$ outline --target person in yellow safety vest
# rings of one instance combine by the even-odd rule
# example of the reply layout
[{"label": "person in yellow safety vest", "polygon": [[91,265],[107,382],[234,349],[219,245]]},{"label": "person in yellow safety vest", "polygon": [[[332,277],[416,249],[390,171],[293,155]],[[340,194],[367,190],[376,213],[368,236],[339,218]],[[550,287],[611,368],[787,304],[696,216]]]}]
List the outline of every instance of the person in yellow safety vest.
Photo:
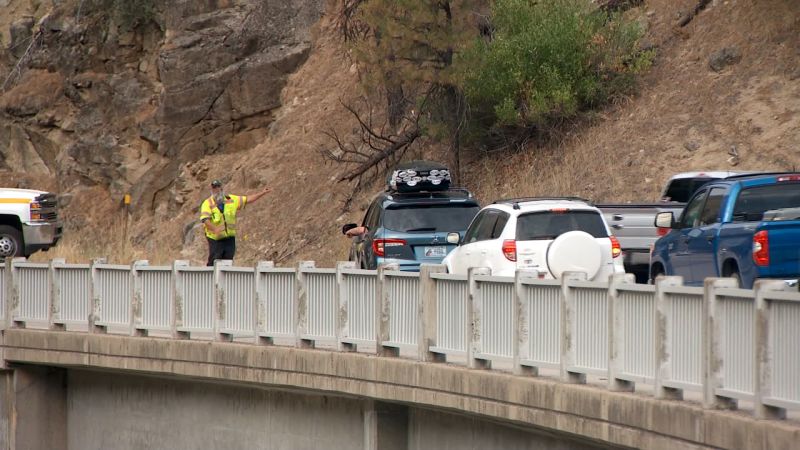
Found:
[{"label": "person in yellow safety vest", "polygon": [[211,185],[211,196],[204,200],[200,208],[200,220],[203,224],[209,247],[207,266],[213,266],[215,260],[220,259],[233,260],[236,249],[235,237],[236,233],[236,213],[248,204],[253,203],[272,190],[268,187],[252,195],[242,196],[225,194],[221,180],[212,180]]}]

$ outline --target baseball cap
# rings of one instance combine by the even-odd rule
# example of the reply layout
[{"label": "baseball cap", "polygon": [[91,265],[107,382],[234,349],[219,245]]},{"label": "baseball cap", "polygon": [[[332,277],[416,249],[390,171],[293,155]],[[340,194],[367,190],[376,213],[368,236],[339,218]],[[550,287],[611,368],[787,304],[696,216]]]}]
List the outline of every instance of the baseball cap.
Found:
[{"label": "baseball cap", "polygon": [[211,182],[211,187],[217,188],[222,187],[222,182],[218,179],[216,179]]}]

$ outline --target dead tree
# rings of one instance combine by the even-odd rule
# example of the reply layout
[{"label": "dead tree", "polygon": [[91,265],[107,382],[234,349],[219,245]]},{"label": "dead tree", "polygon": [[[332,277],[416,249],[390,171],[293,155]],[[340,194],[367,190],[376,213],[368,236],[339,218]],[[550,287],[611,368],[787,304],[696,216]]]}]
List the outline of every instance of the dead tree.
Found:
[{"label": "dead tree", "polygon": [[379,171],[382,166],[385,170],[399,161],[422,134],[420,123],[421,118],[417,111],[411,110],[403,116],[397,129],[385,121],[377,121],[373,113],[374,109],[368,100],[363,101],[365,113],[361,113],[354,105],[342,103],[343,106],[357,122],[358,126],[355,140],[344,139],[336,130],[331,128],[323,132],[334,144],[333,148],[324,147],[321,152],[325,158],[337,163],[347,164],[352,167],[338,178],[338,182],[358,180],[357,186],[361,185],[361,178],[372,169]]}]

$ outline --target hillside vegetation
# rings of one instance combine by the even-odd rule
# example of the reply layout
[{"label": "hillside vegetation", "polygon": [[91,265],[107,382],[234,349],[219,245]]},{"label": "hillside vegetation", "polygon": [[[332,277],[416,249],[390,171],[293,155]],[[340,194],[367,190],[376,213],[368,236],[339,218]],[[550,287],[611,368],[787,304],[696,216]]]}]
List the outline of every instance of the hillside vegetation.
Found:
[{"label": "hillside vegetation", "polygon": [[[514,140],[459,140],[458,159],[454,159],[451,124],[426,124],[402,158],[432,158],[460,166],[460,184],[472,189],[484,203],[500,197],[531,195],[577,195],[597,200],[634,201],[656,200],[661,184],[674,172],[699,169],[795,169],[800,161],[800,4],[793,0],[716,0],[698,9],[698,0],[647,0],[624,13],[624,19],[639,26],[644,34],[635,49],[651,51],[652,65],[641,73],[637,91],[619,90],[607,102],[551,122],[531,121],[538,133],[513,133]],[[302,260],[315,260],[327,266],[346,257],[349,243],[338,231],[343,223],[360,221],[370,197],[382,187],[383,167],[365,172],[362,177],[341,182],[359,163],[336,163],[329,158],[339,146],[329,137],[333,129],[342,142],[360,144],[363,130],[344,104],[397,137],[410,111],[419,111],[414,103],[391,128],[389,103],[369,91],[376,84],[359,61],[358,49],[341,35],[341,1],[331,1],[309,35],[310,49],[285,82],[276,108],[270,110],[263,126],[248,123],[246,139],[233,137],[238,146],[222,146],[211,152],[182,151],[171,154],[171,171],[140,180],[158,195],[127,213],[119,207],[120,193],[108,179],[90,177],[69,185],[60,181],[61,173],[78,170],[62,161],[52,163],[55,170],[33,177],[10,165],[7,180],[23,187],[43,186],[73,195],[65,211],[71,220],[63,246],[36,258],[64,255],[75,261],[103,255],[123,262],[137,257],[161,262],[181,257],[200,264],[205,258],[205,241],[192,223],[211,178],[223,178],[232,193],[246,193],[268,183],[274,192],[243,213],[237,264],[251,264],[258,260],[273,260],[281,266]],[[501,102],[489,109],[497,114],[488,129],[498,137],[504,126],[521,118],[520,101]],[[494,88],[488,72],[480,70],[475,79],[476,87]],[[142,46],[154,54],[165,42],[159,41]],[[195,142],[202,142],[217,135],[197,133]],[[3,116],[0,126],[19,120]]]}]

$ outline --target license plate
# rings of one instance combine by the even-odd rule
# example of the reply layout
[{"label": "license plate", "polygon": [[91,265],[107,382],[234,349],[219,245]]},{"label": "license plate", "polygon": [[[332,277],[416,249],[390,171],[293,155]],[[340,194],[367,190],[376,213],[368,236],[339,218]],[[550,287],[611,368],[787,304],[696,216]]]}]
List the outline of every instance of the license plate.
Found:
[{"label": "license plate", "polygon": [[447,248],[444,246],[425,246],[424,249],[424,257],[445,257],[447,253]]}]

